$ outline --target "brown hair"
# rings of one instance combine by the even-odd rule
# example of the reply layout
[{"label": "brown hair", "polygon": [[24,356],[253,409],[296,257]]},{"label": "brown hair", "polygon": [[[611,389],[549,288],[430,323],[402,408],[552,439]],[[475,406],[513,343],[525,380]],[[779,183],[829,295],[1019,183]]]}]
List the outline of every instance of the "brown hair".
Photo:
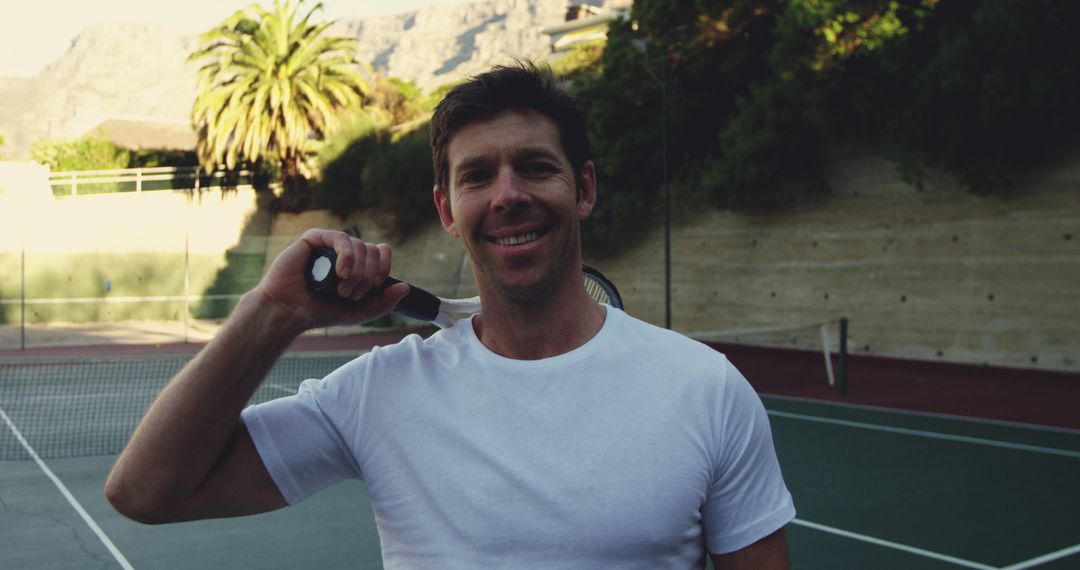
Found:
[{"label": "brown hair", "polygon": [[431,122],[431,141],[435,182],[448,193],[449,167],[447,153],[450,140],[455,133],[469,123],[484,119],[509,110],[531,110],[549,117],[558,127],[560,142],[578,181],[585,163],[591,159],[591,146],[588,140],[585,114],[578,102],[559,85],[548,67],[539,68],[531,62],[519,62],[512,66],[498,66],[452,88],[436,107]]}]

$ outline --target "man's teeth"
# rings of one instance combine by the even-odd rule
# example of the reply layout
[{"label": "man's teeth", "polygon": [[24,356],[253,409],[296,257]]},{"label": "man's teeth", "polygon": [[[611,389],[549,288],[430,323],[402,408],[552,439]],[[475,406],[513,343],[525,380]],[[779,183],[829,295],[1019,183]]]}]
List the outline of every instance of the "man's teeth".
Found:
[{"label": "man's teeth", "polygon": [[507,246],[518,245],[532,241],[538,238],[539,236],[538,232],[531,232],[525,234],[503,238],[499,238],[495,240],[497,244]]}]

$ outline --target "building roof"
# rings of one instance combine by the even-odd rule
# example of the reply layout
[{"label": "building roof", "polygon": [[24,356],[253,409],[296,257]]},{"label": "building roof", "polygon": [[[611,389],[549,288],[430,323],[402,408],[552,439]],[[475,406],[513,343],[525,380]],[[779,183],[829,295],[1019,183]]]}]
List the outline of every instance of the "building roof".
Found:
[{"label": "building roof", "polygon": [[108,117],[87,133],[97,135],[121,147],[136,150],[192,150],[196,148],[197,137],[189,120],[124,115]]},{"label": "building roof", "polygon": [[606,39],[609,22],[629,12],[633,2],[628,2],[623,5],[608,9],[601,9],[587,5],[577,5],[571,6],[567,13],[567,19],[564,23],[548,27],[541,31],[551,37],[551,44],[553,53],[565,51],[576,45],[587,42]]}]

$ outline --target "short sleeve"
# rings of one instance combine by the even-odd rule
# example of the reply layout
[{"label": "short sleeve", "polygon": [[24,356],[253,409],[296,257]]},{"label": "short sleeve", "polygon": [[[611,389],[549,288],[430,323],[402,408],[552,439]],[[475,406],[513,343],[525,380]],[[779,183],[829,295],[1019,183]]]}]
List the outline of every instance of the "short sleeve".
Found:
[{"label": "short sleeve", "polygon": [[342,433],[344,427],[338,410],[348,407],[351,378],[347,365],[321,380],[305,380],[295,395],[248,407],[241,415],[264,464],[287,502],[293,504],[343,479],[360,478],[360,471]]},{"label": "short sleeve", "polygon": [[727,363],[719,415],[716,457],[713,479],[703,511],[703,522],[708,552],[722,554],[742,549],[778,530],[795,517],[793,502],[784,482],[774,446],[768,417],[760,399],[748,382],[731,364]]}]

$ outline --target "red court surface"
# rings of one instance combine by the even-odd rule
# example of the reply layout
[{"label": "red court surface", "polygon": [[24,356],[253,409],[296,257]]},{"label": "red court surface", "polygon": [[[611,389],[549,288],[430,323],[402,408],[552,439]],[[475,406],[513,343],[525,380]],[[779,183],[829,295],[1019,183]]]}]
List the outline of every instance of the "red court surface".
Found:
[{"label": "red court surface", "polygon": [[[1080,429],[1080,374],[1039,370],[925,361],[860,355],[847,355],[847,394],[842,396],[828,386],[822,352],[709,343],[715,348],[725,353],[761,393],[846,402],[847,403],[1076,429]],[[837,357],[833,355],[833,369],[837,370]]]}]

